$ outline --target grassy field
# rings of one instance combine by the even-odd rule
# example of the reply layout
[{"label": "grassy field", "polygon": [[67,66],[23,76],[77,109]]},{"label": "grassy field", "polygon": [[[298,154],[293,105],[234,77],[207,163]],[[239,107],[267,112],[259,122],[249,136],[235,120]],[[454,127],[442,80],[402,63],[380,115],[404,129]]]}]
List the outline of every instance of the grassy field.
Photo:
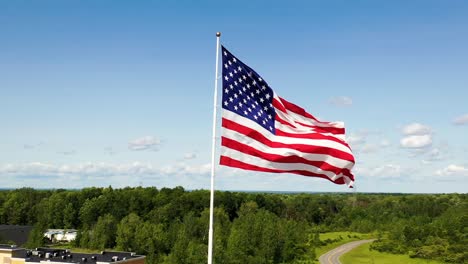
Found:
[{"label": "grassy field", "polygon": [[414,258],[410,258],[406,255],[399,255],[386,253],[382,253],[377,251],[370,251],[369,248],[370,244],[363,244],[355,249],[343,255],[340,259],[343,264],[357,264],[355,263],[364,264],[393,264],[397,263],[402,264],[442,264],[443,262]]},{"label": "grassy field", "polygon": [[320,234],[320,241],[324,241],[328,239],[332,240],[339,239],[339,241],[328,244],[322,247],[316,248],[316,252],[317,258],[323,254],[337,247],[346,243],[358,240],[373,238],[372,234],[365,234],[353,232],[327,232],[329,233],[324,233]]}]

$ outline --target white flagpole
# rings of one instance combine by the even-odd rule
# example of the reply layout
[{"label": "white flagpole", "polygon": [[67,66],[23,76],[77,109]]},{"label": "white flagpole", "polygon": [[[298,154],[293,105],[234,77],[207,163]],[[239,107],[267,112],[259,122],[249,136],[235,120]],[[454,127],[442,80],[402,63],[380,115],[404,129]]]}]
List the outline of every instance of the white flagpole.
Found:
[{"label": "white flagpole", "polygon": [[217,31],[216,35],[217,39],[216,50],[216,61],[215,80],[214,101],[212,135],[212,141],[211,174],[211,181],[210,204],[210,209],[209,230],[208,253],[208,264],[212,264],[213,240],[213,233],[214,195],[214,185],[215,163],[215,155],[216,133],[217,106],[218,76],[219,49],[219,45],[221,33]]}]

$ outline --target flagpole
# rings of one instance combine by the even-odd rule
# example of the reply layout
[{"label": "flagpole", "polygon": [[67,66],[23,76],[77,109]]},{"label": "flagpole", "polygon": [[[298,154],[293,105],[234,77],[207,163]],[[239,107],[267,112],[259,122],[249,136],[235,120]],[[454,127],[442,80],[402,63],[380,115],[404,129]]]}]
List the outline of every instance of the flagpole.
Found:
[{"label": "flagpole", "polygon": [[213,242],[213,233],[214,195],[215,157],[216,132],[217,108],[217,98],[218,82],[218,78],[219,49],[219,45],[221,33],[217,31],[216,35],[217,39],[216,50],[216,61],[215,78],[215,82],[213,110],[213,115],[212,138],[212,145],[211,168],[211,180],[210,203],[210,210],[209,229],[208,252],[208,264],[212,264]]}]

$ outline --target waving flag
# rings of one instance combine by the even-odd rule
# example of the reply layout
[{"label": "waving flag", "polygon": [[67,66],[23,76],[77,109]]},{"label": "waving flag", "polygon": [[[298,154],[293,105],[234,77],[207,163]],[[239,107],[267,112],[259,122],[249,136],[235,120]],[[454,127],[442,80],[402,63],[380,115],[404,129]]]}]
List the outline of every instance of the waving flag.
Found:
[{"label": "waving flag", "polygon": [[325,178],[337,184],[346,184],[351,187],[355,181],[351,170],[355,162],[351,149],[344,139],[345,128],[342,122],[326,122],[320,121],[300,107],[279,97],[261,77],[252,69],[230,53],[226,48],[222,47],[222,75],[223,80],[222,113],[222,131],[220,164],[241,169],[277,173],[292,173],[307,176]]}]

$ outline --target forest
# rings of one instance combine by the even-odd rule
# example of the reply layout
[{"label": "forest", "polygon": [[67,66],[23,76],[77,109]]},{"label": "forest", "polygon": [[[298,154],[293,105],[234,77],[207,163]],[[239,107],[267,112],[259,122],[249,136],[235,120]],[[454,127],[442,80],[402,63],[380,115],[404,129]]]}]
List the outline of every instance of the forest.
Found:
[{"label": "forest", "polygon": [[[372,233],[377,240],[370,245],[371,250],[408,255],[415,258],[432,259],[447,263],[468,263],[468,209],[467,194],[375,194],[353,193],[281,194],[218,191],[215,195],[214,263],[316,263],[317,258],[315,248],[325,243],[318,238],[320,233],[334,231],[351,231],[363,233]],[[21,225],[33,225],[33,230],[25,247],[34,248],[49,243],[43,236],[45,230],[51,228],[78,229],[78,236],[71,246],[75,248],[98,250],[116,250],[136,252],[147,256],[147,263],[205,263],[207,257],[209,206],[209,190],[185,190],[181,187],[170,188],[136,187],[119,189],[94,187],[77,190],[39,190],[28,188],[0,191],[0,224]]]}]

